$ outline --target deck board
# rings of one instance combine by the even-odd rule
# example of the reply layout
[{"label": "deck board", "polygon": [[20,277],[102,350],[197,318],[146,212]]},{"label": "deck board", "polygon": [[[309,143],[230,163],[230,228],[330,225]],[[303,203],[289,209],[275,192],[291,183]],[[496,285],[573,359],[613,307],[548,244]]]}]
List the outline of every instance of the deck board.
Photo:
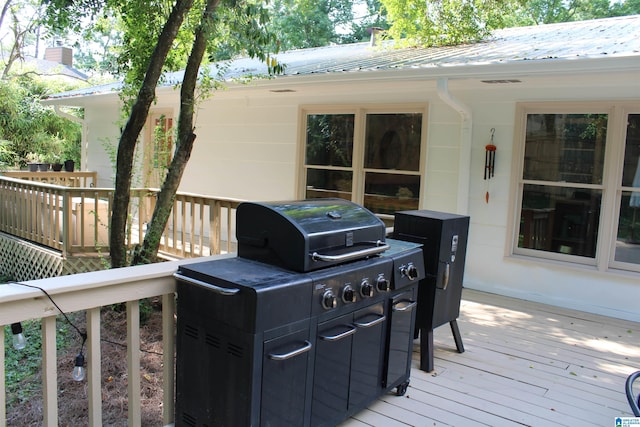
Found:
[{"label": "deck board", "polygon": [[366,409],[342,423],[339,427],[388,426],[548,426],[601,426],[614,425],[615,417],[632,417],[624,392],[624,383],[629,373],[640,369],[640,324],[632,322],[464,289],[459,322],[465,353],[457,353],[450,328],[443,326],[434,331],[434,372],[427,373],[419,370],[419,341],[415,340],[411,380],[407,393],[401,397],[390,394],[381,397]]}]

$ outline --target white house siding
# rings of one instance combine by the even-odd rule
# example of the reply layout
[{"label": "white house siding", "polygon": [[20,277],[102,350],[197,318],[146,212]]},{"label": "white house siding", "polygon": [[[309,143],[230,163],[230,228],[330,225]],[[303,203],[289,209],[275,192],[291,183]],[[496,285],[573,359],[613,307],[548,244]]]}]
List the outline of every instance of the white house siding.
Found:
[{"label": "white house siding", "polygon": [[[615,76],[611,75],[604,82],[600,76],[589,79],[573,77],[542,79],[535,84],[526,84],[532,79],[522,78],[524,84],[502,85],[488,85],[489,89],[456,88],[455,82],[450,85],[452,93],[473,108],[472,176],[469,197],[470,233],[466,264],[465,287],[638,321],[640,317],[637,303],[640,299],[640,281],[637,274],[598,270],[594,267],[524,258],[511,257],[504,252],[513,236],[508,224],[513,209],[512,193],[512,152],[514,136],[515,110],[517,102],[525,102],[621,100],[633,99],[640,104],[640,83],[635,72]],[[495,143],[497,147],[496,176],[488,182],[482,179],[485,146],[490,140],[490,128],[495,128]],[[485,202],[484,195],[487,188],[490,194],[489,204]],[[431,182],[429,170],[426,178]]]},{"label": "white house siding", "polygon": [[274,96],[266,98],[225,97],[217,95],[199,109],[196,130],[197,137],[189,164],[184,175],[181,190],[195,193],[246,199],[264,199],[269,200],[290,198],[295,194],[296,162],[297,104],[291,102],[291,98]]},{"label": "white house siding", "polygon": [[[98,179],[97,187],[106,188],[111,188],[115,185],[113,176],[115,167],[112,160],[115,159],[109,152],[115,153],[119,138],[119,129],[121,125],[119,119],[121,114],[117,102],[108,102],[85,107],[85,129],[89,129],[84,137],[86,141],[83,150],[82,166],[83,170],[93,171],[97,172]],[[110,97],[115,101],[117,101],[117,96],[114,95]]]}]

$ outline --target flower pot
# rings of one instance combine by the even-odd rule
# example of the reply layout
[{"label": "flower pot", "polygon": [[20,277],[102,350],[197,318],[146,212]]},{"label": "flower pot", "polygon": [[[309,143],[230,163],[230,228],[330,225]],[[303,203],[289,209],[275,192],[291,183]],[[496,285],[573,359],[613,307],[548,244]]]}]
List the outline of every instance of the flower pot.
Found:
[{"label": "flower pot", "polygon": [[38,166],[38,171],[40,171],[45,172],[49,170],[50,166],[50,164],[48,163],[39,163]]},{"label": "flower pot", "polygon": [[58,172],[62,170],[63,164],[61,163],[52,163],[51,166],[52,170]]},{"label": "flower pot", "polygon": [[74,170],[74,161],[72,160],[66,160],[64,163],[64,168],[66,172],[73,172]]},{"label": "flower pot", "polygon": [[37,172],[38,170],[38,163],[28,163],[28,167],[30,172]]}]

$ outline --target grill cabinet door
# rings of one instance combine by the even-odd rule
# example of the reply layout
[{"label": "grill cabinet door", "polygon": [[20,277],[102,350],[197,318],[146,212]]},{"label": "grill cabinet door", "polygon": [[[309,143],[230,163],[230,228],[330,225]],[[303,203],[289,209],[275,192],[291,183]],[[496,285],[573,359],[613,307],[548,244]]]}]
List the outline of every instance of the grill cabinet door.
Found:
[{"label": "grill cabinet door", "polygon": [[312,413],[311,426],[327,426],[336,424],[336,420],[341,420],[346,412],[349,395],[349,379],[352,341],[357,328],[352,325],[353,313],[322,323],[318,325],[318,336],[316,342],[315,369],[314,373],[312,405]]},{"label": "grill cabinet door", "polygon": [[381,384],[384,350],[386,319],[382,302],[355,312],[353,324],[357,327],[357,332],[353,338],[353,343],[351,365],[351,376],[349,394],[349,410],[361,408],[377,397],[381,389]]},{"label": "grill cabinet door", "polygon": [[417,286],[414,285],[407,290],[395,295],[390,301],[390,307],[389,312],[390,322],[388,342],[388,359],[385,386],[387,388],[392,388],[408,380],[410,376],[411,360],[416,310],[416,294]]},{"label": "grill cabinet door", "polygon": [[296,427],[305,425],[305,410],[307,382],[307,372],[311,347],[308,328],[285,336],[272,339],[264,343],[261,413],[261,426],[270,427],[289,426]]}]

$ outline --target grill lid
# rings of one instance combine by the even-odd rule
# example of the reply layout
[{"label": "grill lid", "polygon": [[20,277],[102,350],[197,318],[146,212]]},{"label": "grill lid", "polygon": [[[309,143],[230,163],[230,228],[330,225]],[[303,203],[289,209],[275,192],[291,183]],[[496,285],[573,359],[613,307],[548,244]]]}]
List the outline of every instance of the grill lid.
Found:
[{"label": "grill lid", "polygon": [[256,260],[301,272],[306,272],[357,259],[368,257],[382,252],[389,247],[384,243],[386,230],[383,222],[367,209],[344,199],[333,198],[280,202],[246,202],[239,205],[236,212],[236,237],[238,241],[238,256]]}]

